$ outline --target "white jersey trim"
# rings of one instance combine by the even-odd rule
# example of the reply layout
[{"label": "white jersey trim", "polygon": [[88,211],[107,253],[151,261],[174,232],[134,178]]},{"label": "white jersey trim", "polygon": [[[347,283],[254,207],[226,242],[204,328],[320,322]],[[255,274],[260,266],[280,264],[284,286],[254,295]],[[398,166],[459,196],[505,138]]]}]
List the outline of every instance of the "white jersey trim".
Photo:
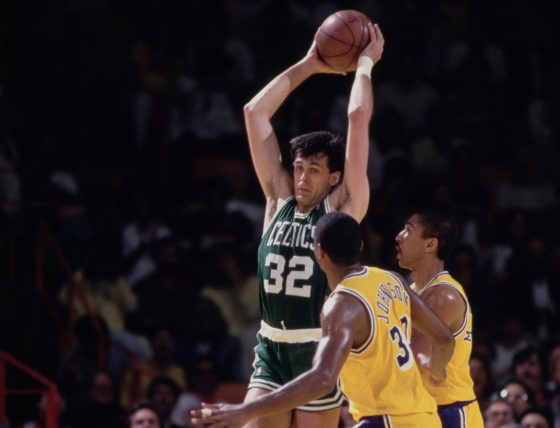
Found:
[{"label": "white jersey trim", "polygon": [[258,333],[263,337],[264,337],[275,342],[288,343],[292,344],[296,343],[319,342],[322,336],[322,332],[321,328],[284,330],[272,327],[262,320],[261,321],[261,327]]},{"label": "white jersey trim", "polygon": [[270,228],[275,222],[280,212],[291,200],[295,199],[295,195],[292,195],[284,200],[277,208],[266,229],[263,229],[263,234],[262,232],[261,239],[267,233]]},{"label": "white jersey trim", "polygon": [[[364,352],[373,341],[375,337],[376,332],[375,317],[374,312],[371,306],[365,297],[358,292],[354,290],[341,285],[335,292],[339,292],[348,294],[353,296],[362,302],[366,309],[370,320],[370,333],[368,337],[364,343],[358,348],[353,348],[349,351],[355,354],[360,354]],[[355,273],[351,276],[357,276]]]}]

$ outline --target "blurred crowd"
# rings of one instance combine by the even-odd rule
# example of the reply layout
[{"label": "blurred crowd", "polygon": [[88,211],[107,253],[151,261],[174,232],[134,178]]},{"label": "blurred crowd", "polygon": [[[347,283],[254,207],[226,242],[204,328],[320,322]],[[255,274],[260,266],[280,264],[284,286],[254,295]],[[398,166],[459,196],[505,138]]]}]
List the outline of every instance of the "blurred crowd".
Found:
[{"label": "blurred crowd", "polygon": [[[461,227],[460,241],[446,266],[467,290],[474,314],[472,372],[489,427],[507,426],[542,417],[550,428],[560,428],[560,202],[559,87],[559,30],[547,2],[485,2],[481,0],[301,1],[70,0],[42,2],[32,11],[22,1],[4,5],[3,30],[8,36],[0,46],[0,313],[0,346],[53,379],[59,387],[61,427],[126,427],[126,414],[137,399],[152,399],[168,427],[187,427],[187,411],[202,401],[220,398],[221,385],[242,384],[248,380],[259,321],[256,275],[256,248],[261,234],[264,202],[254,175],[244,133],[242,107],[269,79],[304,55],[319,24],[338,9],[359,9],[380,25],[387,41],[383,60],[374,68],[375,108],[370,146],[371,204],[363,227],[367,238],[363,262],[395,270],[394,239],[410,209],[424,204],[454,213]],[[325,129],[344,135],[351,76],[312,76],[282,107],[273,121],[282,142],[302,132]],[[8,408],[14,428],[40,426],[44,400],[9,397]],[[26,386],[25,378],[9,371],[11,381]]]}]

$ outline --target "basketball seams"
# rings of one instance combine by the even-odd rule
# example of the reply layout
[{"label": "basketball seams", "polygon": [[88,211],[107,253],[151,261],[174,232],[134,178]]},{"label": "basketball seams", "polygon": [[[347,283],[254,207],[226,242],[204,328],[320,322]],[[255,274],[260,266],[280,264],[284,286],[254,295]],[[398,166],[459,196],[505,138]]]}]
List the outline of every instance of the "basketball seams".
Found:
[{"label": "basketball seams", "polygon": [[320,56],[326,60],[334,69],[345,70],[350,69],[356,62],[361,52],[367,43],[369,32],[367,25],[369,19],[360,12],[349,10],[344,10],[333,13],[320,27],[316,38],[318,45],[318,49]]},{"label": "basketball seams", "polygon": [[342,16],[340,12],[336,12],[335,16],[342,21],[349,32],[352,38],[352,41],[351,46],[356,47],[358,47],[354,45],[355,39],[354,33],[352,27]]},{"label": "basketball seams", "polygon": [[[365,42],[363,45],[362,44],[366,39],[367,41],[367,34],[369,34],[369,32],[365,18],[366,17],[359,17],[361,22],[361,32],[359,46],[362,47],[360,46],[365,46]],[[355,61],[357,61],[358,58],[361,52],[361,48],[357,49],[351,61],[347,66],[351,64]]]},{"label": "basketball seams", "polygon": [[355,39],[355,35],[352,27],[350,23],[345,20],[339,12],[334,15],[342,21],[347,29],[350,33],[352,40],[351,49],[347,53],[354,49],[355,49],[355,53],[343,68],[344,69],[348,68],[353,62],[355,62],[361,51],[361,43],[363,39],[364,26],[365,24],[359,15],[358,18],[361,24],[361,36],[359,45],[355,45],[356,40]]}]

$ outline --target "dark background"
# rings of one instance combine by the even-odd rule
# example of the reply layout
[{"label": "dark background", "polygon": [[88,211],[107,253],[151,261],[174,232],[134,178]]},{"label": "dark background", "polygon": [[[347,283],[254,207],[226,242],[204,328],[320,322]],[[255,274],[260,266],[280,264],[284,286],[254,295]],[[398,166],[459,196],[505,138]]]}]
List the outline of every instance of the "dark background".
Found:
[{"label": "dark background", "polygon": [[[461,241],[447,266],[466,287],[475,315],[475,336],[491,346],[514,320],[516,337],[529,337],[544,349],[558,339],[560,264],[558,188],[560,183],[559,105],[559,28],[550,2],[449,0],[431,1],[257,1],[53,0],[0,3],[0,134],[2,194],[1,247],[0,347],[54,378],[61,358],[57,350],[60,338],[43,300],[36,292],[38,227],[43,223],[55,234],[73,270],[82,269],[87,252],[95,247],[115,252],[120,273],[128,268],[120,253],[123,227],[134,219],[134,196],[141,192],[150,202],[154,215],[169,227],[184,253],[185,278],[195,294],[206,283],[220,251],[203,244],[206,237],[227,237],[243,275],[249,276],[256,266],[254,234],[260,233],[254,223],[227,221],[226,229],[215,228],[222,220],[193,214],[202,205],[211,213],[224,207],[207,196],[249,203],[257,218],[264,203],[252,169],[243,127],[242,106],[275,75],[305,55],[317,27],[332,11],[356,8],[380,24],[386,40],[384,56],[373,72],[376,106],[372,129],[370,178],[372,186],[371,208],[363,226],[368,238],[364,261],[394,269],[393,240],[411,206],[426,204],[452,212],[460,223]],[[292,95],[273,120],[282,142],[299,133],[326,128],[344,134],[346,101],[353,77],[314,76]],[[56,296],[66,279],[51,250],[46,256],[45,283],[48,298],[62,314]],[[554,306],[548,307],[535,299],[535,284],[544,282]],[[78,209],[79,218],[69,226],[66,215]]]}]

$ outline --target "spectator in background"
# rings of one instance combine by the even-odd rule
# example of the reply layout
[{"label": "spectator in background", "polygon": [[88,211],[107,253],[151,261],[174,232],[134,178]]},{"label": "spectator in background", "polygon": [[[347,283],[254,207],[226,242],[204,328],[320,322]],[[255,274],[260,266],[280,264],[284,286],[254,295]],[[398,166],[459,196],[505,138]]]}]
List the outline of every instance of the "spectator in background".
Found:
[{"label": "spectator in background", "polygon": [[[507,312],[503,312],[503,316],[500,323],[496,326],[495,335],[495,341],[494,345],[495,355],[492,361],[492,368],[496,381],[503,383],[511,374],[511,370],[514,354],[530,345],[531,341],[531,337],[525,327],[518,318],[512,314]],[[499,309],[505,310],[505,308],[501,307]]]},{"label": "spectator in background", "polygon": [[192,306],[196,306],[200,288],[198,276],[202,269],[198,253],[194,250],[185,250],[174,237],[160,239],[152,245],[152,259],[155,263],[156,270],[137,283],[134,290],[139,302],[138,309],[127,321],[128,328],[142,334],[162,325],[166,325],[172,328],[185,326],[187,314]]},{"label": "spectator in background", "polygon": [[85,198],[76,177],[70,172],[66,170],[59,170],[52,173],[48,179],[47,188],[47,196],[56,208],[57,214],[57,224],[55,228],[55,236],[62,250],[64,256],[71,270],[75,271],[82,268],[87,253],[90,247],[93,235],[92,231],[92,227],[87,210]]},{"label": "spectator in background", "polygon": [[240,381],[244,380],[243,376],[245,372],[242,367],[242,352],[240,340],[229,333],[227,325],[217,305],[207,298],[201,298],[198,303],[189,314],[186,332],[178,344],[178,360],[183,367],[190,367],[196,360],[205,359],[211,361],[220,381],[225,382]]},{"label": "spectator in background", "polygon": [[[56,406],[58,428],[77,428],[77,427],[69,424],[67,411],[67,404],[65,398],[57,390],[56,399],[55,407]],[[47,406],[48,397],[46,393],[43,393],[38,403],[37,409],[40,415],[35,420],[24,423],[20,428],[45,428]]]},{"label": "spectator in background", "polygon": [[91,379],[88,393],[83,401],[69,410],[71,422],[73,426],[83,428],[122,428],[126,423],[126,412],[118,403],[116,391],[117,389],[113,379],[108,373],[101,371],[97,371]]},{"label": "spectator in background", "polygon": [[549,411],[552,416],[553,422],[553,428],[560,428],[560,387],[557,385],[552,391],[550,391],[551,395],[550,402],[549,406],[547,406],[547,410]]},{"label": "spectator in background", "polygon": [[150,383],[147,393],[146,398],[153,403],[161,419],[161,428],[179,428],[179,426],[174,424],[170,419],[173,410],[181,393],[181,389],[175,381],[167,377],[161,376],[153,379]]},{"label": "spectator in background", "polygon": [[89,386],[88,381],[94,377],[101,370],[106,371],[115,382],[120,385],[130,362],[129,356],[122,348],[118,347],[109,340],[109,332],[106,324],[101,317],[96,316],[97,326],[87,315],[76,321],[74,325],[74,335],[77,342],[67,350],[60,363],[57,376],[61,392],[66,398],[69,409],[77,403],[83,400],[84,395],[87,395]]},{"label": "spectator in background", "polygon": [[126,277],[130,285],[134,287],[136,283],[156,270],[157,266],[153,259],[151,251],[154,243],[158,240],[172,236],[172,232],[161,220],[154,207],[154,203],[145,191],[138,190],[132,193],[131,200],[132,220],[124,226],[122,234],[122,243],[123,247],[122,251],[127,267],[127,272]]},{"label": "spectator in background", "polygon": [[522,428],[554,428],[553,421],[551,415],[547,412],[543,410],[533,409],[529,409],[521,416],[520,421]]},{"label": "spectator in background", "polygon": [[228,332],[233,336],[239,338],[242,347],[243,369],[243,378],[248,379],[252,370],[251,366],[254,359],[254,349],[257,343],[256,336],[257,332],[260,327],[260,318],[257,281],[254,263],[251,263],[251,270],[247,269],[248,262],[243,263],[244,258],[234,245],[221,245],[208,253],[206,259],[207,268],[205,271],[209,273],[206,277],[207,283],[201,292],[202,296],[211,300],[218,306],[228,328]]},{"label": "spectator in background", "polygon": [[[148,391],[148,387],[153,380],[160,377],[167,377],[176,383],[180,390],[185,389],[185,374],[183,368],[177,364],[175,356],[176,342],[173,332],[167,326],[154,329],[150,337],[150,342],[152,350],[152,358],[147,362],[141,365],[136,369],[131,368],[127,371],[121,392],[121,404],[128,408],[139,397],[145,397]],[[134,398],[132,394],[138,394]]]},{"label": "spectator in background", "polygon": [[521,421],[521,415],[525,413],[528,410],[535,407],[535,402],[531,390],[526,386],[524,382],[518,379],[512,378],[499,389],[498,392],[499,397],[509,402],[513,408],[514,416],[517,421]]},{"label": "spectator in background", "polygon": [[507,401],[498,398],[490,401],[487,406],[484,412],[484,428],[500,428],[508,426],[515,426],[515,420],[512,406]]},{"label": "spectator in background", "polygon": [[0,214],[10,217],[19,214],[21,207],[21,184],[19,174],[17,170],[17,160],[18,156],[13,142],[10,136],[0,134]]},{"label": "spectator in background", "polygon": [[515,353],[513,359],[512,372],[515,377],[524,382],[527,387],[534,398],[536,407],[543,407],[547,405],[548,401],[544,385],[544,372],[538,350],[533,346],[529,346]]},{"label": "spectator in background", "polygon": [[[83,268],[74,277],[76,284],[82,287],[86,298],[91,308],[100,315],[111,331],[122,331],[125,327],[125,315],[135,310],[137,305],[137,301],[126,280],[119,275],[119,257],[110,248],[94,247],[88,251]],[[59,300],[64,305],[73,304],[72,309],[77,319],[87,314],[86,309],[78,296],[77,292],[73,292],[73,301],[69,303],[69,296],[72,285],[67,283],[59,293]]]},{"label": "spectator in background", "polygon": [[258,217],[258,213],[253,213],[249,207],[248,215],[240,204],[231,208],[230,203],[235,201],[231,184],[223,176],[212,176],[196,183],[196,193],[194,199],[186,209],[183,221],[190,225],[187,238],[197,247],[206,252],[219,245],[230,244],[237,246],[241,250],[245,247],[255,246],[258,242],[259,230],[251,220],[249,215]]},{"label": "spectator in background", "polygon": [[146,401],[140,401],[134,405],[130,413],[129,418],[129,428],[162,428],[162,421],[153,403]]},{"label": "spectator in background", "polygon": [[550,402],[547,407],[552,415],[554,423],[553,424],[553,428],[560,428],[560,343],[556,343],[550,350],[548,356],[548,370],[549,376],[547,388],[548,394],[550,398]]},{"label": "spectator in background", "polygon": [[474,389],[476,397],[482,408],[484,408],[487,402],[494,390],[494,384],[493,375],[490,366],[489,360],[481,354],[476,353],[472,353],[469,361],[470,373],[474,383]]},{"label": "spectator in background", "polygon": [[[131,334],[126,330],[125,317],[135,311],[137,307],[137,300],[128,283],[120,274],[120,258],[117,252],[110,246],[95,246],[88,251],[83,268],[74,275],[75,284],[83,290],[87,301],[94,312],[98,313],[108,327],[111,337],[136,355],[139,361],[145,361],[150,353],[148,341],[142,336]],[[73,285],[67,283],[59,292],[59,299],[62,305],[72,305],[73,314],[77,318],[87,315],[87,311],[77,291],[72,290]],[[73,295],[73,300],[69,301],[69,295]]]},{"label": "spectator in background", "polygon": [[173,411],[171,419],[178,427],[195,428],[203,427],[201,425],[193,425],[191,421],[190,411],[199,408],[202,402],[217,402],[216,394],[220,381],[219,375],[212,359],[205,357],[199,357],[194,360],[187,369],[187,374],[189,378],[188,386],[188,390],[181,394]]}]

